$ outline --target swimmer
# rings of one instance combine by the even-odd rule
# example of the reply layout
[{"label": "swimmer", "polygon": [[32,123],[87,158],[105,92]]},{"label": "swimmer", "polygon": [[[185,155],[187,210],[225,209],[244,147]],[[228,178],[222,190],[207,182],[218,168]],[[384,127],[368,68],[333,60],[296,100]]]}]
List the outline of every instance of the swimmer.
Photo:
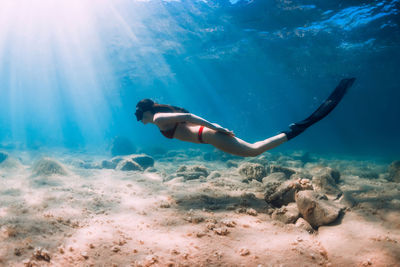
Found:
[{"label": "swimmer", "polygon": [[150,99],[144,99],[138,102],[135,113],[137,120],[145,124],[150,123],[155,124],[166,138],[175,138],[182,141],[197,143],[209,144],[227,153],[243,157],[254,157],[259,155],[266,151],[276,147],[285,142],[297,136],[311,126],[325,117],[336,107],[355,80],[355,78],[348,78],[342,80],[331,94],[310,116],[303,120],[289,125],[289,129],[267,139],[253,143],[249,143],[235,136],[233,132],[215,123],[212,123],[182,108],[174,106],[156,103]]}]

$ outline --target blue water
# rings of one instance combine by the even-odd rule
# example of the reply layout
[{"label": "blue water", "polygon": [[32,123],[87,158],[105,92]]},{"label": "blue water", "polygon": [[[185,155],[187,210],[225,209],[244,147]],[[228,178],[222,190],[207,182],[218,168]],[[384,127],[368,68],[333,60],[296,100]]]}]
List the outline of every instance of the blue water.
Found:
[{"label": "blue water", "polygon": [[238,137],[250,142],[259,141],[286,129],[289,124],[307,117],[329,94],[341,78],[351,76],[357,77],[357,81],[337,108],[326,118],[295,139],[281,146],[277,150],[305,150],[316,153],[395,158],[400,156],[400,104],[400,52],[399,1],[293,1],[247,0],[105,1],[58,1],[41,0],[27,3],[23,1],[1,1],[0,7],[0,143],[3,148],[20,149],[66,148],[73,150],[85,150],[108,149],[111,141],[115,136],[129,137],[137,148],[145,149],[156,146],[171,148],[208,148],[194,144],[164,138],[155,126],[138,124],[133,115],[135,105],[141,98],[151,98],[158,102],[180,106],[199,116],[233,130]]}]

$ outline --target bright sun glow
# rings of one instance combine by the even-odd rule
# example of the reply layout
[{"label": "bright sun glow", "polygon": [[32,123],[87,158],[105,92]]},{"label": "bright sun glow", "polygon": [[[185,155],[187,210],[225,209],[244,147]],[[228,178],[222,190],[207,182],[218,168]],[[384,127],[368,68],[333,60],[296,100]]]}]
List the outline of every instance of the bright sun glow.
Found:
[{"label": "bright sun glow", "polygon": [[[108,96],[114,85],[104,45],[100,38],[97,25],[98,21],[96,15],[101,13],[107,6],[107,2],[99,1],[89,6],[89,2],[80,0],[34,0],[28,1],[16,0],[0,2],[0,53],[1,59],[0,72],[3,82],[1,89],[3,95],[7,97],[8,106],[9,122],[12,129],[12,137],[20,139],[28,136],[26,127],[37,123],[46,122],[43,126],[50,131],[49,138],[59,138],[63,134],[63,124],[69,121],[75,121],[77,134],[87,135],[86,139],[99,137],[106,126],[102,121],[107,121],[109,114],[106,103]],[[98,114],[101,110],[101,121]]]},{"label": "bright sun glow", "polygon": [[156,79],[173,79],[174,75],[163,55],[168,51],[180,51],[181,47],[175,35],[180,31],[178,24],[163,6],[163,1],[156,2],[96,0],[6,0],[0,2],[0,80],[0,120],[4,136],[10,140],[24,140],[29,143],[48,143],[54,140],[84,140],[104,143],[104,137],[109,135],[114,113],[121,106],[120,83],[122,75],[133,81],[138,80],[151,83]]}]

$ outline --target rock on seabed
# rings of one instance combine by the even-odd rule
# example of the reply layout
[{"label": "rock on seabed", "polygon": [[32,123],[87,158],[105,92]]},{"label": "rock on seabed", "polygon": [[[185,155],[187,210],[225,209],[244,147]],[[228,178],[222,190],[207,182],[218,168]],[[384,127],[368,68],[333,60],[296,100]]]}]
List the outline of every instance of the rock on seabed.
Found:
[{"label": "rock on seabed", "polygon": [[67,172],[64,166],[59,162],[51,158],[45,157],[36,162],[33,167],[33,174],[37,176],[63,175],[67,175]]},{"label": "rock on seabed", "polygon": [[313,191],[309,190],[304,190],[306,191],[301,191],[296,194],[296,201],[299,211],[302,216],[310,225],[316,229],[320,226],[328,224],[334,222],[338,217],[340,213],[341,209],[339,208],[333,203],[329,201],[325,198],[319,194]]}]

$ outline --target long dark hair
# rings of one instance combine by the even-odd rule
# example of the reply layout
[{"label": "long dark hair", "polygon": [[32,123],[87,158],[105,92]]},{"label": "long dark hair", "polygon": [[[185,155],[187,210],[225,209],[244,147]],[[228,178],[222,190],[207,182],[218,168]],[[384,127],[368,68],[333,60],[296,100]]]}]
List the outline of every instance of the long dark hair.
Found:
[{"label": "long dark hair", "polygon": [[159,104],[150,99],[143,99],[137,103],[136,107],[136,111],[135,115],[136,115],[138,121],[141,120],[144,112],[149,111],[153,114],[158,113],[190,113],[189,111],[183,108],[175,106],[163,104]]}]

